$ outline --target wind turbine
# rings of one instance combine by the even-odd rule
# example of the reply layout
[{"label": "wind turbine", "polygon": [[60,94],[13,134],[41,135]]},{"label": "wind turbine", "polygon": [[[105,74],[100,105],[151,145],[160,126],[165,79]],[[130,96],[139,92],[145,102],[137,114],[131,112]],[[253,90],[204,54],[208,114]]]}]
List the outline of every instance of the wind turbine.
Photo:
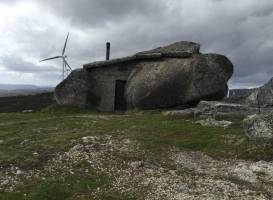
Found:
[{"label": "wind turbine", "polygon": [[72,69],[68,63],[66,59],[68,57],[65,54],[67,43],[69,35],[69,32],[68,32],[65,42],[62,52],[63,53],[59,56],[52,57],[41,60],[40,62],[56,59],[62,58],[61,59],[63,60],[62,67],[62,77],[64,81],[65,76],[69,74],[70,71],[72,71]]}]

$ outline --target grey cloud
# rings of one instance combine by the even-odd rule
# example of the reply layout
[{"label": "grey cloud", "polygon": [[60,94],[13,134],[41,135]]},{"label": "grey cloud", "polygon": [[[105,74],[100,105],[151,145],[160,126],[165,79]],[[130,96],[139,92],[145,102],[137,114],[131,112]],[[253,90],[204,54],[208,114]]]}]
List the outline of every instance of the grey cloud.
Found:
[{"label": "grey cloud", "polygon": [[45,0],[40,2],[44,7],[50,9],[57,14],[71,21],[72,24],[80,25],[83,28],[89,28],[100,27],[104,26],[108,23],[115,22],[121,22],[130,16],[138,16],[144,15],[149,18],[151,18],[155,15],[157,11],[162,11],[164,5],[161,0],[109,0],[71,0],[57,0],[59,1],[51,0]]},{"label": "grey cloud", "polygon": [[8,4],[12,4],[18,2],[20,1],[18,0],[10,0],[8,1],[4,0],[0,0],[0,3]]},{"label": "grey cloud", "polygon": [[36,65],[23,59],[19,57],[15,57],[11,56],[9,57],[5,57],[1,58],[2,64],[7,70],[16,72],[27,73],[45,73],[49,72],[56,71],[56,68],[47,66],[43,67]]},{"label": "grey cloud", "polygon": [[[20,73],[21,75],[20,79],[24,80],[25,78],[23,77],[29,77],[30,74],[32,78],[33,76],[33,80],[27,80],[26,78],[27,83],[31,84],[52,86],[57,83],[61,81],[61,70],[54,67],[52,67],[48,65],[42,66],[38,66],[38,64],[26,61],[22,58],[16,57],[7,57],[3,58],[0,58],[2,62],[3,67],[5,67],[7,71]],[[13,83],[19,81],[17,80],[13,80],[9,83]]]},{"label": "grey cloud", "polygon": [[270,3],[266,3],[268,4],[266,6],[262,6],[258,7],[258,9],[253,11],[252,17],[253,16],[262,17],[272,15],[273,11],[273,7],[272,2],[270,6]]},{"label": "grey cloud", "polygon": [[[239,82],[239,80],[261,84],[267,81],[265,76],[257,78],[254,82],[255,73],[272,73],[273,59],[271,55],[273,45],[263,45],[273,43],[273,28],[271,28],[273,6],[273,2],[267,1],[257,3],[251,0],[247,1],[246,5],[237,5],[242,7],[236,11],[236,1],[221,0],[221,1],[212,0],[212,4],[209,8],[210,1],[200,7],[193,2],[190,5],[189,1],[172,1],[175,3],[170,4],[171,1],[124,1],[125,0],[111,1],[104,0],[100,1],[64,1],[65,0],[50,4],[51,8],[57,11],[62,10],[58,14],[69,19],[77,25],[85,25],[87,30],[99,26],[103,27],[108,23],[114,24],[117,28],[110,30],[104,27],[105,36],[99,38],[101,47],[95,46],[96,49],[101,49],[104,45],[102,41],[111,40],[113,44],[113,56],[115,57],[130,54],[136,51],[152,48],[172,42],[182,40],[191,40],[201,43],[203,52],[216,52],[225,54],[232,60],[235,66],[235,73],[233,79]],[[206,11],[211,8],[211,12]]]},{"label": "grey cloud", "polygon": [[[61,50],[67,30],[71,32],[67,52],[71,66],[78,67],[85,63],[104,58],[105,52],[105,42],[109,40],[112,44],[111,57],[117,57],[132,54],[138,51],[146,50],[184,39],[201,43],[201,51],[225,54],[231,59],[235,67],[235,72],[231,81],[232,85],[258,85],[263,83],[273,76],[273,28],[271,24],[273,20],[273,2],[269,0],[262,1],[252,0],[239,1],[235,0],[164,0],[77,0],[42,0],[38,1],[28,0],[38,5],[42,9],[53,15],[57,25],[53,26],[46,26],[41,30],[33,29],[32,21],[19,20],[14,35],[19,41],[20,49],[22,50],[21,57],[41,58],[58,55]],[[28,71],[37,70],[34,66],[27,68],[25,62],[21,61]],[[19,64],[7,69],[21,71]],[[6,63],[7,67],[11,65]]]}]

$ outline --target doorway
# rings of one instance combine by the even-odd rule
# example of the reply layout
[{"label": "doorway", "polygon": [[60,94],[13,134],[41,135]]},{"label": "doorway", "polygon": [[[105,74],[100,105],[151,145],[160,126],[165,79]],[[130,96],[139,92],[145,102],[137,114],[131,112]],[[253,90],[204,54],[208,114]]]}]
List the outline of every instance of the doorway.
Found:
[{"label": "doorway", "polygon": [[125,96],[125,92],[126,82],[125,80],[116,80],[115,89],[115,105],[114,107],[115,111],[126,111],[127,107]]}]

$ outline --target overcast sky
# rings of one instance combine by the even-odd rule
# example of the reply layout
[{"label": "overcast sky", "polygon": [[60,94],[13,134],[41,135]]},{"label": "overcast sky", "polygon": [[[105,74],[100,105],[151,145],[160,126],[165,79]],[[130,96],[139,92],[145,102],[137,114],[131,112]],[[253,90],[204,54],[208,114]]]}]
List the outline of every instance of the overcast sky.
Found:
[{"label": "overcast sky", "polygon": [[61,68],[61,60],[39,63],[38,61],[44,58],[61,54],[62,49],[67,32],[71,32],[67,48],[68,61],[73,68],[80,68],[84,63],[105,59],[105,41],[112,42],[111,57],[117,57],[129,55],[139,51],[146,50],[181,40],[193,41],[201,44],[201,51],[206,53],[210,52],[224,54],[234,63],[235,72],[230,82],[231,88],[258,86],[268,81],[273,75],[273,0],[267,0],[0,0],[0,83],[32,84],[41,85],[54,85],[60,82]]}]

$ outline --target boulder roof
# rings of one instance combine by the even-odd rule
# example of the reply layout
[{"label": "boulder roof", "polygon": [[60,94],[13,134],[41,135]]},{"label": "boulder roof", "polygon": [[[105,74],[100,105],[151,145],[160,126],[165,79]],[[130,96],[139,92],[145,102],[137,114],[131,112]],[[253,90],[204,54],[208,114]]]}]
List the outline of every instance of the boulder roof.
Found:
[{"label": "boulder roof", "polygon": [[137,53],[131,56],[102,61],[99,61],[83,65],[84,69],[86,69],[102,67],[110,66],[116,64],[124,63],[137,60],[156,60],[164,57],[181,58],[187,58],[192,57],[193,54],[195,54],[199,53],[200,48],[199,44],[193,42],[181,41],[182,42],[177,42],[167,46],[163,47],[159,47],[155,49],[149,51],[145,51]]}]

